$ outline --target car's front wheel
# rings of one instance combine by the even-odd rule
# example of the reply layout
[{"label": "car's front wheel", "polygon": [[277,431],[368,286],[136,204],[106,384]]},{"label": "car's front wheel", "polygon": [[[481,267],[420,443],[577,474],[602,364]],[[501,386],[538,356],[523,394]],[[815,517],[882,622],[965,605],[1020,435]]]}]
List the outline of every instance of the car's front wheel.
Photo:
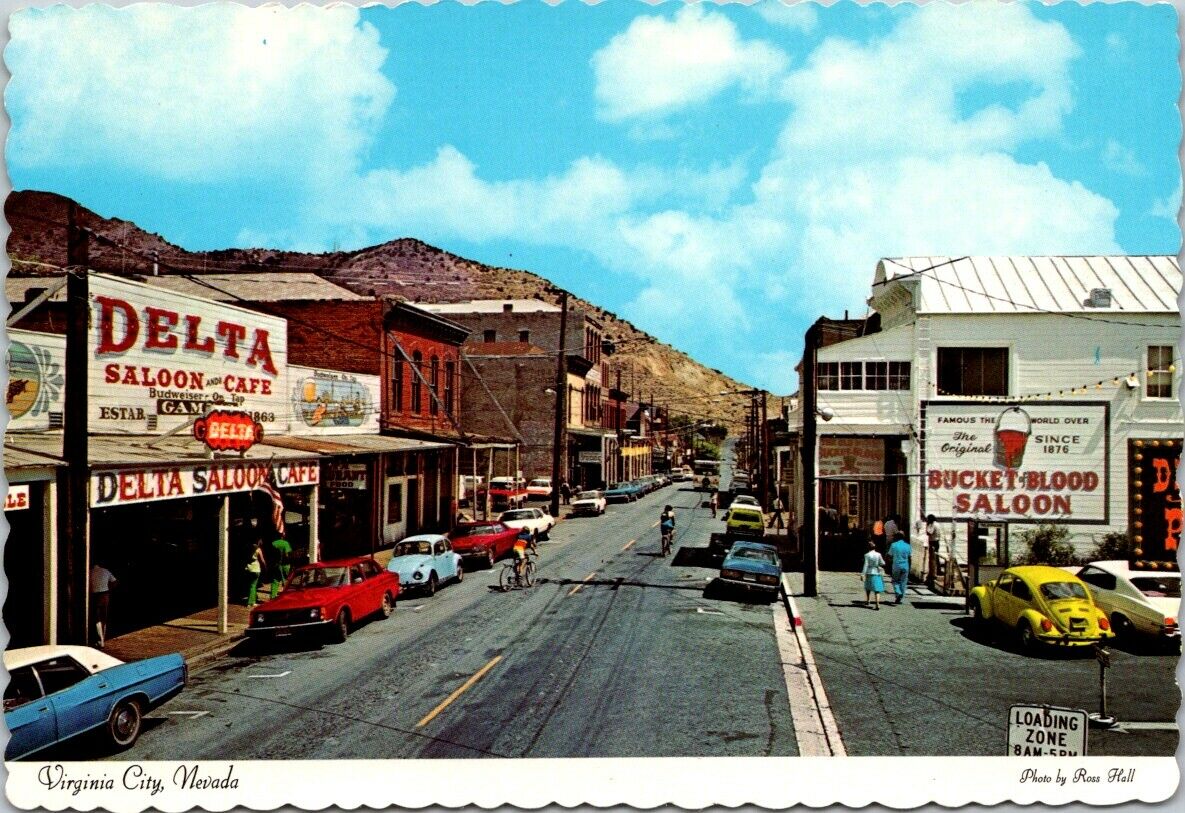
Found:
[{"label": "car's front wheel", "polygon": [[142,725],[142,713],[138,701],[129,699],[122,701],[115,706],[107,723],[107,731],[108,737],[114,746],[120,749],[130,748],[136,741],[140,733]]},{"label": "car's front wheel", "polygon": [[380,611],[382,618],[389,618],[394,610],[395,604],[394,600],[390,592],[386,592],[383,596],[381,604]]},{"label": "car's front wheel", "polygon": [[435,595],[437,587],[437,577],[435,572],[433,571],[430,575],[427,583],[425,587],[425,592],[427,596],[431,597]]},{"label": "car's front wheel", "polygon": [[333,642],[338,643],[342,643],[347,640],[349,633],[349,614],[345,609],[341,609],[337,615],[333,626],[330,632],[330,637]]},{"label": "car's front wheel", "polygon": [[1026,621],[1022,621],[1018,630],[1021,649],[1028,654],[1035,654],[1039,646],[1039,641],[1037,636],[1030,623]]},{"label": "car's front wheel", "polygon": [[985,619],[982,607],[980,603],[977,599],[972,598],[969,602],[969,608],[971,616],[976,626],[982,627],[985,623]]},{"label": "car's front wheel", "polygon": [[495,554],[492,549],[487,551],[486,560],[486,565],[487,569],[492,569],[495,564]]},{"label": "car's front wheel", "polygon": [[458,563],[456,570],[456,575],[455,579],[458,584],[463,582],[464,576],[464,569],[462,564]]}]

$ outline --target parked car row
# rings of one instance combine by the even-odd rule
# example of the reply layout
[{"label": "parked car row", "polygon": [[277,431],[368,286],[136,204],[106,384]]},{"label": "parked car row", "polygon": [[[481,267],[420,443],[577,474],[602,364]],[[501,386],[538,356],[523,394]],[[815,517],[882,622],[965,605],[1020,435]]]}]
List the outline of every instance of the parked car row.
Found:
[{"label": "parked car row", "polygon": [[667,474],[650,474],[633,480],[614,483],[603,493],[608,502],[632,502],[650,493],[671,484],[672,480]]}]

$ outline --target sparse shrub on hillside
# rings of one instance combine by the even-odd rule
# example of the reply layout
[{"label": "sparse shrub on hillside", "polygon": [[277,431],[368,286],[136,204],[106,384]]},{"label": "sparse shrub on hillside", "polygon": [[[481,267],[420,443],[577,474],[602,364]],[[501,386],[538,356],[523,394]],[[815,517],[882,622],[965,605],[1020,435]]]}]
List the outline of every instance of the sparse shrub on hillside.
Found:
[{"label": "sparse shrub on hillside", "polygon": [[1063,566],[1076,564],[1078,560],[1073,546],[1069,541],[1069,532],[1065,527],[1044,524],[1029,530],[1023,531],[1017,535],[1017,541],[1025,547],[1025,552],[1014,557],[1013,564],[1034,565],[1040,564],[1056,566]]}]

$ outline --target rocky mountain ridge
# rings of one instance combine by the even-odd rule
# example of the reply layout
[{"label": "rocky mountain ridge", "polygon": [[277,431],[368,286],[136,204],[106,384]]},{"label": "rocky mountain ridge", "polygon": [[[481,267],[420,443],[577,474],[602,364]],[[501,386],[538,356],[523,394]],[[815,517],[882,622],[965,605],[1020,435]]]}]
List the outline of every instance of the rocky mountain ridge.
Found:
[{"label": "rocky mountain ridge", "polygon": [[[473,299],[537,299],[558,304],[563,289],[529,271],[485,265],[450,253],[413,238],[402,238],[359,250],[309,253],[264,249],[231,249],[191,252],[126,220],[102,217],[79,204],[75,217],[93,233],[89,244],[90,266],[95,270],[146,275],[154,272],[154,262],[160,274],[311,272],[363,295],[395,295],[413,301],[452,302]],[[620,371],[622,388],[636,399],[653,400],[670,408],[671,413],[722,421],[738,432],[749,403],[748,396],[714,397],[720,392],[747,389],[746,385],[705,366],[599,306],[570,294],[570,304],[602,322],[605,337],[618,349],[609,359],[610,385]],[[4,207],[11,233],[6,244],[14,276],[53,275],[67,262],[67,226],[72,200],[57,194],[37,191],[11,192]]]}]

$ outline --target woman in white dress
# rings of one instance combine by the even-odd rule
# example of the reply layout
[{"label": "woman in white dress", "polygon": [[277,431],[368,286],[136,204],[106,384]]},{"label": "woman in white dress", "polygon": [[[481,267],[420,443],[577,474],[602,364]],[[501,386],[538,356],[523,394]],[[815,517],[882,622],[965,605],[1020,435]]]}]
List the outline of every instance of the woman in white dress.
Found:
[{"label": "woman in white dress", "polygon": [[875,602],[874,608],[879,611],[879,595],[884,589],[883,575],[885,566],[885,562],[882,556],[876,549],[875,541],[869,540],[868,544],[869,550],[864,556],[861,574],[866,595],[866,605],[871,602]]}]

